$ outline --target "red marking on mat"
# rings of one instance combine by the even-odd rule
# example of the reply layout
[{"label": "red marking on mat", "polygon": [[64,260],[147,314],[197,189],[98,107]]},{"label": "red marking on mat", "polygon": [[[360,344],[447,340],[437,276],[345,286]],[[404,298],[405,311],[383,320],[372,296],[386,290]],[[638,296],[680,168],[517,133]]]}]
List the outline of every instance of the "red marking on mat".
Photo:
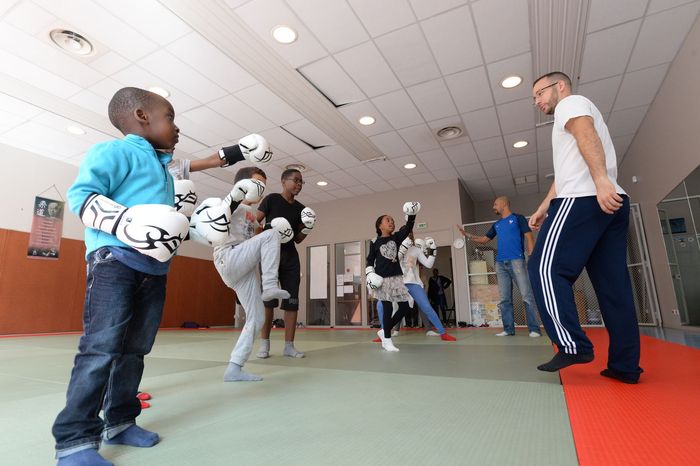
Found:
[{"label": "red marking on mat", "polygon": [[700,454],[700,350],[645,336],[641,337],[641,365],[645,371],[636,385],[625,384],[602,376],[598,373],[607,366],[608,335],[604,329],[586,329],[587,334],[595,346],[596,358],[591,364],[570,366],[560,372],[580,466],[633,465],[672,466],[698,464]]}]

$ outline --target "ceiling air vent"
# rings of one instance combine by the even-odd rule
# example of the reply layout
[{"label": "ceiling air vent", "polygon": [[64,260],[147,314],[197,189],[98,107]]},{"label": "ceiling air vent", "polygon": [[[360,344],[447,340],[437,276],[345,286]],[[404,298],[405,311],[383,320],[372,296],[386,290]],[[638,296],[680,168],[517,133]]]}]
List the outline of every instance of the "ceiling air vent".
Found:
[{"label": "ceiling air vent", "polygon": [[84,56],[89,55],[94,49],[90,41],[78,33],[69,30],[59,29],[54,29],[49,34],[52,41],[63,50],[72,54]]},{"label": "ceiling air vent", "polygon": [[455,126],[447,126],[437,131],[437,136],[441,139],[453,139],[458,137],[462,135],[463,131],[461,127]]}]

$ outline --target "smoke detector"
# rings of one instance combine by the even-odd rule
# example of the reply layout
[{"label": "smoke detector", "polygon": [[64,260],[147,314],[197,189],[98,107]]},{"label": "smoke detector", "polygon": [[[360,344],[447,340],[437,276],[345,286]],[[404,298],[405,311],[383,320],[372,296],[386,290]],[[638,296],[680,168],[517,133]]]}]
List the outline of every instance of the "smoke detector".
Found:
[{"label": "smoke detector", "polygon": [[447,126],[440,129],[436,132],[437,136],[441,139],[453,139],[458,137],[463,134],[463,129],[458,126]]},{"label": "smoke detector", "polygon": [[65,51],[75,55],[85,56],[90,54],[94,49],[93,45],[88,39],[77,33],[69,30],[61,29],[55,29],[50,31],[49,35],[52,41],[59,47]]}]

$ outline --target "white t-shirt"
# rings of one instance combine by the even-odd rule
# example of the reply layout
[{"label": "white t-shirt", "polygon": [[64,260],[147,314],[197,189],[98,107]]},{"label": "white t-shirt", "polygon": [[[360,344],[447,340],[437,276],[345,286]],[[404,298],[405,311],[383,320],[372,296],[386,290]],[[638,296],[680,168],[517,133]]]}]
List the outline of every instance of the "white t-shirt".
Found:
[{"label": "white t-shirt", "polygon": [[428,268],[432,268],[435,260],[435,256],[431,256],[426,258],[421,249],[416,246],[410,246],[400,258],[400,263],[403,273],[404,279],[404,283],[409,284],[416,284],[422,287],[424,286],[421,280],[418,263],[421,263]]},{"label": "white t-shirt", "polygon": [[570,95],[561,100],[555,108],[552,135],[553,159],[556,190],[556,196],[561,198],[572,197],[596,196],[596,189],[588,167],[578,147],[574,136],[564,127],[570,119],[581,116],[590,116],[593,120],[594,127],[601,141],[605,154],[607,173],[618,194],[626,194],[616,181],[617,175],[617,163],[615,150],[607,127],[600,112],[590,100],[580,95]]},{"label": "white t-shirt", "polygon": [[191,161],[187,159],[172,159],[168,166],[168,170],[175,181],[176,180],[190,180],[190,165]]},{"label": "white t-shirt", "polygon": [[215,255],[220,250],[239,244],[248,239],[252,238],[255,234],[256,229],[259,225],[256,219],[256,210],[251,206],[240,204],[232,214],[229,229],[229,236],[224,243],[214,248]]}]

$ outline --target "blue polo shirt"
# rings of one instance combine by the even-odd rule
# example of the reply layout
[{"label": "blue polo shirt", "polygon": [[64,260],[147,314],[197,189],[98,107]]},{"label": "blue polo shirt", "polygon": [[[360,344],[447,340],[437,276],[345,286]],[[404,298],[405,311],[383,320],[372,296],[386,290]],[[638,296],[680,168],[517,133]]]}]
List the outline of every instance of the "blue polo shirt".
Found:
[{"label": "blue polo shirt", "polygon": [[500,262],[509,260],[520,259],[524,259],[524,234],[531,231],[524,216],[513,213],[510,215],[501,219],[492,225],[485,236],[491,239],[497,236],[497,252],[496,261]]}]

